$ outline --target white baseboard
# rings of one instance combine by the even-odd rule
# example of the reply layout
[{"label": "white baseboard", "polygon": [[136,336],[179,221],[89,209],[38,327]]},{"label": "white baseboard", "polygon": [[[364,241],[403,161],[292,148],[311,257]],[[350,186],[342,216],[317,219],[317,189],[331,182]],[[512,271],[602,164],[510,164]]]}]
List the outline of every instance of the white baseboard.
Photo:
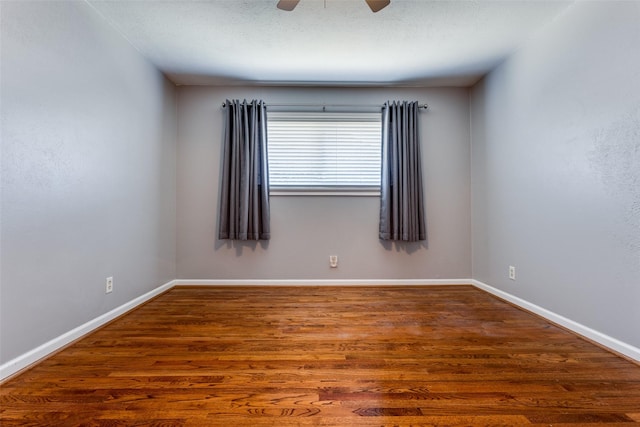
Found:
[{"label": "white baseboard", "polygon": [[65,346],[99,328],[112,320],[173,287],[175,281],[171,281],[102,315],[59,336],[40,346],[1,365],[0,366],[0,381],[1,381],[30,366]]},{"label": "white baseboard", "polygon": [[640,349],[567,318],[508,293],[476,280],[472,280],[471,283],[478,288],[486,291],[500,298],[510,302],[526,310],[536,314],[544,318],[573,332],[616,352],[626,356],[636,361],[640,362]]},{"label": "white baseboard", "polygon": [[235,279],[207,280],[175,279],[175,286],[391,286],[395,285],[402,286],[454,285],[473,285],[472,279],[373,279],[369,280],[365,279],[333,279],[329,280],[319,279],[303,279],[299,280],[293,279],[273,279],[265,280],[253,279],[243,280]]},{"label": "white baseboard", "polygon": [[32,365],[74,341],[90,333],[121,315],[133,309],[160,294],[176,286],[274,286],[278,285],[295,286],[337,286],[352,285],[356,286],[421,285],[471,285],[471,279],[460,279],[448,280],[444,279],[426,280],[414,279],[393,280],[277,280],[173,280],[100,316],[61,335],[5,363],[0,366],[0,381],[9,377]]},{"label": "white baseboard", "polygon": [[547,319],[572,331],[636,361],[640,361],[640,349],[592,329],[503,291],[476,280],[470,279],[402,279],[398,280],[384,279],[364,280],[366,279],[308,280],[193,280],[178,279],[167,283],[84,324],[18,357],[0,365],[0,381],[9,377],[30,366],[65,346],[95,330],[121,315],[131,310],[175,286],[339,286],[389,286],[472,285]]}]

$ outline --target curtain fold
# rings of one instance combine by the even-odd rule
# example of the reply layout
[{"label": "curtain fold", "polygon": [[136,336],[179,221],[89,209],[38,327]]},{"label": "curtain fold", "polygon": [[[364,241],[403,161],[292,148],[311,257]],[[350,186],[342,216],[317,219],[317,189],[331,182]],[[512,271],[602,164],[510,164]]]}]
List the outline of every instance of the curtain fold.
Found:
[{"label": "curtain fold", "polygon": [[418,102],[388,102],[384,104],[382,112],[382,151],[380,217],[379,236],[380,240],[415,241],[426,240],[426,232],[424,207],[418,118],[419,110]]},{"label": "curtain fold", "polygon": [[266,105],[263,101],[254,100],[250,102],[235,100],[226,100],[226,119],[223,144],[223,152],[218,237],[222,240],[270,240],[269,184],[268,173]]}]

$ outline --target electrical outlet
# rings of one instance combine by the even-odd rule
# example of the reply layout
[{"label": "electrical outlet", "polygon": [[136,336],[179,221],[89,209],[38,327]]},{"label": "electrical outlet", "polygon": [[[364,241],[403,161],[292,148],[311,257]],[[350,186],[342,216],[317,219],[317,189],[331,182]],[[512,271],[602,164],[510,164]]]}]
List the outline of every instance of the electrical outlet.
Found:
[{"label": "electrical outlet", "polygon": [[330,267],[333,268],[337,268],[338,264],[338,256],[336,255],[330,255],[329,257]]},{"label": "electrical outlet", "polygon": [[107,277],[106,280],[105,293],[107,294],[113,292],[113,277]]},{"label": "electrical outlet", "polygon": [[516,270],[515,266],[509,266],[508,275],[510,280],[516,280]]}]

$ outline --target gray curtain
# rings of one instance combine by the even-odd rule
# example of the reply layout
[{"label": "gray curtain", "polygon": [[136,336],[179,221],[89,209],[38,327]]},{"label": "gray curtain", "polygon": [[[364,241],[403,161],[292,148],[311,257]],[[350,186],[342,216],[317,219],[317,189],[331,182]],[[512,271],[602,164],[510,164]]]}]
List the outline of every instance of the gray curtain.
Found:
[{"label": "gray curtain", "polygon": [[268,173],[266,106],[264,102],[255,100],[251,102],[236,100],[232,101],[226,100],[226,119],[223,143],[224,147],[222,168],[218,239],[243,240],[268,240],[270,236],[269,193]]},{"label": "gray curtain", "polygon": [[382,151],[380,217],[379,238],[383,240],[412,241],[426,240],[426,232],[422,180],[420,145],[418,116],[419,112],[418,102],[405,102],[388,102],[383,106],[382,115]]}]

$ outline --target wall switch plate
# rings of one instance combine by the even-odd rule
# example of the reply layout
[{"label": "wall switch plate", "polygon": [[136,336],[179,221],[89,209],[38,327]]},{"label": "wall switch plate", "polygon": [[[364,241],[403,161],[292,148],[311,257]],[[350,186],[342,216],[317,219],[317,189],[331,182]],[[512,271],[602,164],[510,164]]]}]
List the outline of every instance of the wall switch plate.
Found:
[{"label": "wall switch plate", "polygon": [[113,277],[107,277],[106,280],[105,293],[107,294],[113,292]]},{"label": "wall switch plate", "polygon": [[508,275],[510,280],[516,280],[516,270],[515,266],[509,266]]},{"label": "wall switch plate", "polygon": [[337,268],[338,262],[338,256],[336,255],[330,255],[329,257],[330,267],[333,268]]}]

